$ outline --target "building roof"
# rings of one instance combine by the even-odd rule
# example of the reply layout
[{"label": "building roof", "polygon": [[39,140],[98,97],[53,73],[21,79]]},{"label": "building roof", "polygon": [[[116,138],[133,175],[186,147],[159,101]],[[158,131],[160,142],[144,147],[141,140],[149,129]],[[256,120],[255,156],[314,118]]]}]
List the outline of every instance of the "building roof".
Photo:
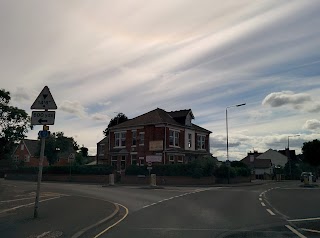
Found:
[{"label": "building roof", "polygon": [[[175,126],[181,126],[185,127],[185,125],[178,122],[169,114],[171,114],[175,116],[185,115],[189,114],[191,110],[184,110],[172,112],[167,112],[162,109],[158,108],[151,111],[129,120],[120,124],[114,126],[109,129],[112,130],[119,129],[123,128],[139,126],[157,124],[167,124]],[[202,131],[207,133],[211,133],[210,131],[198,126],[194,124],[193,123],[191,127],[197,130]]]},{"label": "building roof", "polygon": [[23,141],[29,152],[31,156],[36,156],[39,152],[39,142],[38,140],[24,139]]},{"label": "building roof", "polygon": [[192,119],[194,119],[194,118],[193,114],[191,110],[192,109],[185,109],[183,110],[176,111],[166,112],[173,118],[179,118],[183,117],[185,118],[190,112],[191,114]]},{"label": "building roof", "polygon": [[108,143],[108,136],[105,137],[100,141],[96,144],[104,144]]},{"label": "building roof", "polygon": [[[293,160],[296,160],[296,155],[295,150],[289,150],[289,154],[289,158]],[[287,152],[288,150],[279,150],[277,151],[285,156],[287,156]]]}]

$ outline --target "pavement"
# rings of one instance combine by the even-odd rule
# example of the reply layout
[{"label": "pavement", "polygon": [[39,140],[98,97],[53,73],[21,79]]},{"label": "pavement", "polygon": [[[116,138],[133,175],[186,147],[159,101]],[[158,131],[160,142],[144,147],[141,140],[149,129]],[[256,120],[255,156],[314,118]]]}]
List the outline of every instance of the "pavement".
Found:
[{"label": "pavement", "polygon": [[[61,237],[70,237],[88,226],[93,225],[106,214],[111,212],[107,207],[115,202],[119,209],[117,215],[97,225],[82,237],[108,237],[187,237],[218,237],[229,238],[270,237],[274,238],[291,237],[309,238],[320,237],[320,187],[308,188],[301,187],[300,181],[284,181],[280,182],[264,181],[257,181],[254,183],[238,184],[230,186],[223,185],[216,187],[200,187],[196,186],[182,187],[166,186],[161,189],[145,189],[140,186],[124,186],[104,187],[97,185],[58,183],[42,183],[42,191],[45,196],[62,196],[42,203],[39,210],[41,217],[46,228],[38,232],[38,226],[31,227],[30,218],[31,208],[17,209],[18,214],[26,210],[30,217],[10,222],[9,215],[3,218],[0,213],[0,234],[8,234],[16,228],[28,230],[30,237],[45,237],[45,231],[57,232],[65,230]],[[0,180],[1,187],[12,186],[23,189],[27,192],[33,191],[34,183],[29,182]],[[82,204],[75,214],[70,214],[74,203]],[[7,237],[29,237],[25,236],[3,236]],[[50,214],[56,208],[56,215]],[[85,197],[90,200],[77,200]],[[45,203],[49,207],[46,213]],[[107,211],[99,213],[102,208]],[[112,202],[104,204],[104,200]],[[4,194],[0,192],[0,197]]]},{"label": "pavement", "polygon": [[31,186],[20,186],[23,184],[7,184],[1,181],[0,186],[0,231],[1,237],[11,238],[15,237],[38,238],[61,237],[86,237],[94,232],[97,233],[98,229],[106,222],[110,220],[118,214],[119,210],[119,206],[113,203],[99,199],[80,196],[70,195],[65,193],[53,192],[42,192],[40,197],[39,210],[39,217],[36,219],[33,218],[35,195],[35,183]]}]

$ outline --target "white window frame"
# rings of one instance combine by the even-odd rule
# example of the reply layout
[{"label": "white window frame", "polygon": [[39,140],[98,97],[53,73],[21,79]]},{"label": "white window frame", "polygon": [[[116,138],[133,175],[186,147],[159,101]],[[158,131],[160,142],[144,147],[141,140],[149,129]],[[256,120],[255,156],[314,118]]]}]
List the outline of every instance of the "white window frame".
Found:
[{"label": "white window frame", "polygon": [[[132,147],[136,147],[137,143],[137,131],[136,130],[132,130]],[[135,137],[134,135],[135,133]]]},{"label": "white window frame", "polygon": [[178,156],[177,163],[184,163],[184,157],[182,156]]},{"label": "white window frame", "polygon": [[[171,129],[169,131],[169,146],[172,147],[180,147],[179,144],[180,144],[179,139],[180,141],[180,131]],[[173,144],[171,144],[170,138],[172,137],[172,140]],[[172,135],[171,136],[171,131],[174,134]]]},{"label": "white window frame", "polygon": [[175,156],[173,155],[168,155],[169,159],[169,165],[170,163],[173,164],[175,163]]},{"label": "white window frame", "polygon": [[18,162],[19,158],[19,156],[18,155],[14,155],[13,161],[16,162]]},{"label": "white window frame", "polygon": [[[131,154],[131,165],[136,165],[139,164],[137,154]],[[136,163],[134,164],[133,163],[133,158],[135,155],[135,159]]]},{"label": "white window frame", "polygon": [[[139,132],[139,145],[143,146],[145,141],[145,132]],[[143,140],[140,139],[143,138]]]},{"label": "white window frame", "polygon": [[[126,169],[127,165],[126,160],[126,156],[124,155],[121,156],[120,166],[120,170],[124,171]],[[124,168],[122,168],[123,163],[124,161]]]},{"label": "white window frame", "polygon": [[204,135],[198,134],[197,137],[197,149],[200,150],[206,150],[205,139],[206,141],[206,135]]},{"label": "white window frame", "polygon": [[188,133],[188,148],[191,148],[192,146],[192,134],[190,133]]},{"label": "white window frame", "polygon": [[[115,144],[114,148],[124,148],[126,145],[126,131],[122,131],[120,132],[114,132]],[[118,140],[118,144],[117,146],[117,142]]]},{"label": "white window frame", "polygon": [[105,144],[99,144],[99,156],[104,156],[105,152]]},{"label": "white window frame", "polygon": [[30,162],[30,155],[25,155],[24,158],[24,162]]}]

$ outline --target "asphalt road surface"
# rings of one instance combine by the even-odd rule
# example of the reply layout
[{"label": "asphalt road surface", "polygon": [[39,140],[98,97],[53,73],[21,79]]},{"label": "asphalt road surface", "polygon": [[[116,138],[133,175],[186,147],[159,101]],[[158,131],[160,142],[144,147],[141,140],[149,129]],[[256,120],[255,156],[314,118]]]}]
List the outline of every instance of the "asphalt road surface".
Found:
[{"label": "asphalt road surface", "polygon": [[[91,237],[171,237],[224,237],[228,238],[267,237],[294,237],[307,238],[320,237],[320,188],[302,188],[299,181],[288,182],[270,183],[262,185],[248,186],[224,187],[166,187],[162,189],[147,189],[137,186],[102,187],[101,185],[93,185],[58,183],[43,183],[42,188],[45,193],[59,193],[71,196],[79,195],[99,199],[107,200],[118,203],[121,208],[120,214],[108,223]],[[32,183],[13,181],[3,181],[8,185],[29,187]]]}]

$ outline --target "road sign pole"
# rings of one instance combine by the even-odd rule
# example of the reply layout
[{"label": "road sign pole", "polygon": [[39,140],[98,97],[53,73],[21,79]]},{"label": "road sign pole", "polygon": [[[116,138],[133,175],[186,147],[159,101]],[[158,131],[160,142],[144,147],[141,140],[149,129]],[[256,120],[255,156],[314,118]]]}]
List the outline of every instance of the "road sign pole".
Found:
[{"label": "road sign pole", "polygon": [[[41,139],[41,149],[40,154],[39,167],[38,178],[37,187],[35,203],[34,208],[34,218],[37,218],[38,216],[38,209],[40,193],[40,186],[42,178],[43,161],[44,159],[45,143],[45,139],[43,136]],[[45,129],[45,126],[43,126],[43,129]]]}]

